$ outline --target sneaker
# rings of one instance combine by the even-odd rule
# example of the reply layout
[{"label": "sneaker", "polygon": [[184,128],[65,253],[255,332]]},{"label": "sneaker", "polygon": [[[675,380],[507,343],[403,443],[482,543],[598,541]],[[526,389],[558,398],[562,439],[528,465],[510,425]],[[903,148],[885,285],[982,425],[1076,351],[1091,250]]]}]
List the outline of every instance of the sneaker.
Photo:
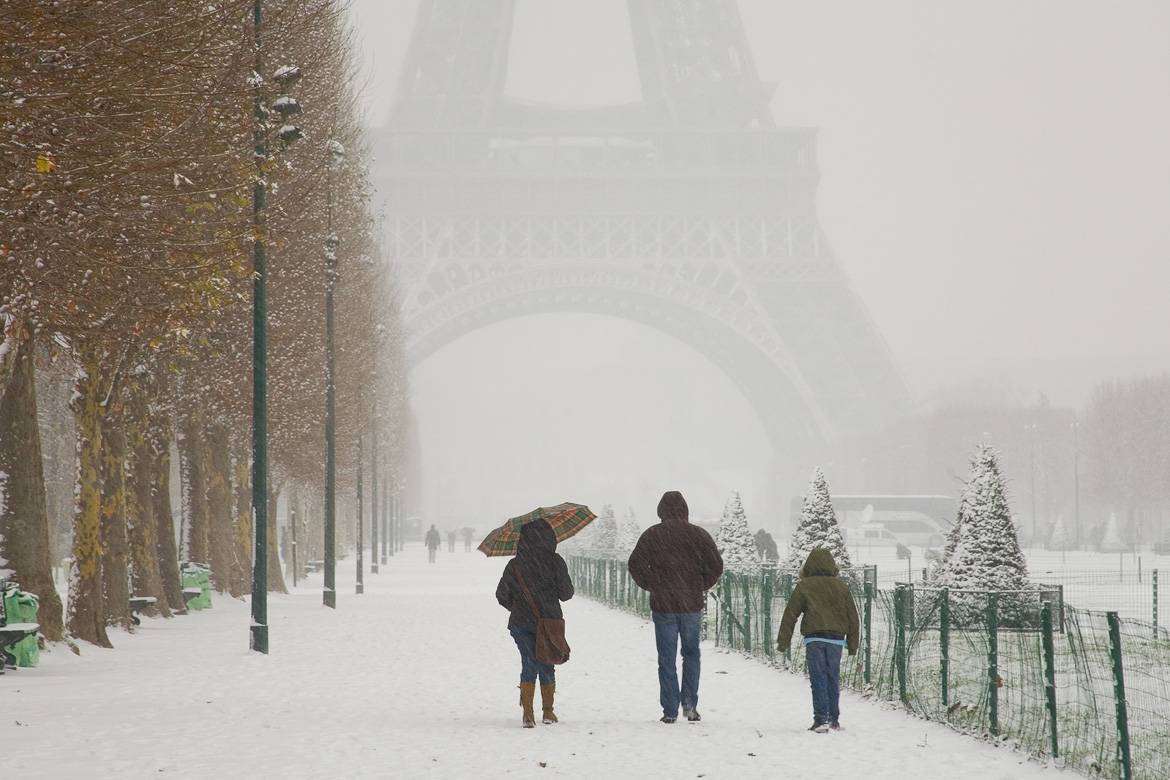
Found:
[{"label": "sneaker", "polygon": [[697,722],[701,721],[701,717],[696,708],[684,708],[683,712],[688,722]]},{"label": "sneaker", "polygon": [[830,730],[835,731],[842,731],[843,729],[839,722],[835,721],[829,724]]},{"label": "sneaker", "polygon": [[666,724],[672,724],[676,722],[677,717],[668,716],[664,715],[659,721]]},{"label": "sneaker", "polygon": [[823,734],[829,731],[830,726],[826,723],[814,722],[812,726],[808,730],[812,732]]}]

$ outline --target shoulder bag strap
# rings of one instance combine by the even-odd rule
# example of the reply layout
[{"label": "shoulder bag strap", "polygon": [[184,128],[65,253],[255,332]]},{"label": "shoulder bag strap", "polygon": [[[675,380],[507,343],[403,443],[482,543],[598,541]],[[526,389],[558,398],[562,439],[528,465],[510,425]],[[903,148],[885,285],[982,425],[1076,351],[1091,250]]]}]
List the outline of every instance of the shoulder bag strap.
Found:
[{"label": "shoulder bag strap", "polygon": [[522,590],[535,617],[540,620],[541,616],[535,600],[526,584],[524,579],[521,573],[519,564],[517,564],[514,574]]}]

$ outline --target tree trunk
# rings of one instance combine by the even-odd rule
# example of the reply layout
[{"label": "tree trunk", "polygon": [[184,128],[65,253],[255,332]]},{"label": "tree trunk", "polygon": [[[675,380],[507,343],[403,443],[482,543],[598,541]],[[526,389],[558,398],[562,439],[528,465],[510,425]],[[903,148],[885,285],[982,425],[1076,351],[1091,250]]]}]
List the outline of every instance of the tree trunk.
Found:
[{"label": "tree trunk", "polygon": [[0,570],[9,569],[23,588],[39,597],[38,621],[46,638],[55,641],[62,639],[64,630],[61,600],[53,583],[50,550],[50,525],[47,511],[40,436],[36,400],[33,358],[34,343],[31,329],[22,321],[10,317],[0,319],[3,329],[0,333]]},{"label": "tree trunk", "polygon": [[155,542],[157,546],[157,558],[163,590],[168,605],[174,613],[185,614],[187,610],[180,578],[171,499],[171,432],[170,419],[164,411],[157,407],[151,411],[148,442],[151,461],[151,498],[156,526]]},{"label": "tree trunk", "polygon": [[251,593],[252,563],[253,548],[252,531],[250,465],[248,453],[245,442],[236,446],[237,452],[234,462],[235,478],[233,482],[235,497],[235,516],[233,525],[234,543],[232,548],[233,560],[231,583],[231,594],[238,597]]},{"label": "tree trunk", "polygon": [[208,535],[212,581],[217,591],[224,593],[230,590],[233,559],[233,515],[228,432],[223,425],[218,423],[209,427],[206,442],[206,481],[209,524]]},{"label": "tree trunk", "polygon": [[156,606],[143,610],[145,614],[171,617],[169,600],[164,590],[158,555],[158,528],[154,513],[154,502],[152,497],[154,458],[148,434],[150,423],[147,394],[141,377],[135,377],[130,387],[130,396],[126,412],[127,461],[126,466],[126,513],[129,536],[133,595],[156,598]]},{"label": "tree trunk", "polygon": [[180,551],[183,560],[210,565],[209,536],[210,517],[208,509],[206,480],[207,468],[206,448],[203,438],[205,431],[202,412],[197,406],[184,417],[181,425],[178,445],[181,456],[181,473],[185,523],[183,545]]},{"label": "tree trunk", "polygon": [[267,546],[268,550],[267,561],[267,583],[269,592],[287,593],[280,562],[277,534],[277,510],[280,486],[273,487],[270,479],[270,489],[268,499]]},{"label": "tree trunk", "polygon": [[101,464],[101,420],[105,388],[101,380],[101,355],[99,351],[82,346],[77,348],[78,369],[73,404],[78,444],[78,467],[73,528],[73,563],[71,569],[66,627],[75,637],[103,647],[112,647],[107,635],[102,595],[101,550],[101,491],[99,479]]},{"label": "tree trunk", "polygon": [[106,392],[107,406],[101,417],[101,439],[102,447],[100,472],[101,484],[101,531],[103,600],[107,624],[130,629],[132,625],[129,607],[129,547],[127,535],[125,482],[124,478],[125,464],[124,408],[119,387]]}]

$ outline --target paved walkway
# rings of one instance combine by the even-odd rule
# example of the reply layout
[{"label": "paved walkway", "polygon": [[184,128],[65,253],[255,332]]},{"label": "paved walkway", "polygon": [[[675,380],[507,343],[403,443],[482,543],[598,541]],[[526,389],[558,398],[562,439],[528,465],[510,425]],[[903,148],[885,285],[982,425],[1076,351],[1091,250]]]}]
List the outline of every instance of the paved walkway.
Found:
[{"label": "paved walkway", "polygon": [[247,604],[220,598],[212,610],[170,620],[146,620],[135,635],[116,634],[114,651],[85,647],[80,658],[59,647],[45,656],[41,667],[0,676],[0,743],[5,777],[65,778],[226,777],[606,777],[806,778],[847,777],[948,780],[1023,780],[1073,777],[850,694],[843,700],[843,734],[808,734],[809,698],[805,680],[705,645],[699,724],[660,725],[651,625],[640,618],[612,611],[581,597],[565,606],[574,659],[559,672],[557,709],[563,723],[529,730],[519,728],[518,659],[493,592],[503,562],[460,550],[429,565],[420,547],[396,556],[381,575],[366,575],[366,594],[353,596],[353,559],[342,562],[338,611],[320,608],[320,574],[291,595],[270,600],[271,656],[249,653]]}]

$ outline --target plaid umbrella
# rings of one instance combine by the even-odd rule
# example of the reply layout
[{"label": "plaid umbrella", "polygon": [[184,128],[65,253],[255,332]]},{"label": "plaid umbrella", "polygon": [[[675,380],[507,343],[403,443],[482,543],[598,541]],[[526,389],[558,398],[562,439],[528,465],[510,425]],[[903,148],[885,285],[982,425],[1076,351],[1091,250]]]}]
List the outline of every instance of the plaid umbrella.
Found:
[{"label": "plaid umbrella", "polygon": [[477,548],[488,557],[515,555],[521,528],[524,524],[540,519],[547,521],[554,532],[558,543],[574,535],[588,525],[596,516],[589,508],[583,505],[566,502],[552,507],[541,507],[524,515],[512,518],[499,527],[491,531]]}]

